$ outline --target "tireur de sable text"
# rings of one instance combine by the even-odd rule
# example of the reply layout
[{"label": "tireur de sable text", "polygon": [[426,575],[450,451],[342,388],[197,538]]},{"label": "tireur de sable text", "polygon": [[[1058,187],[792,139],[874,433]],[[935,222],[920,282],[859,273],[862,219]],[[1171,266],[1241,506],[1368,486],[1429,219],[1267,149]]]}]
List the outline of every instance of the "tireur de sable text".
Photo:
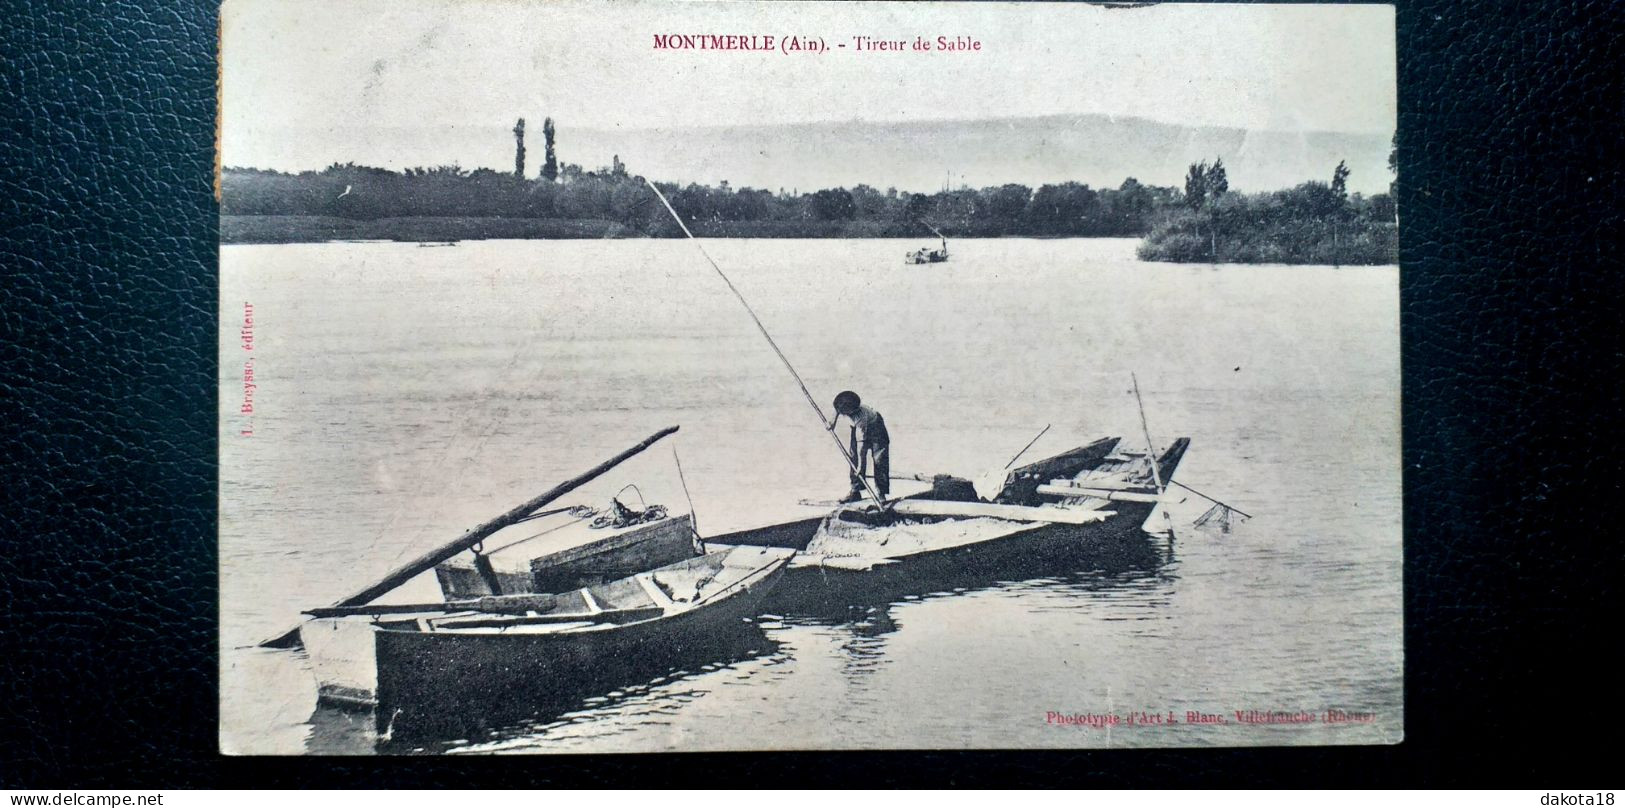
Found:
[{"label": "tireur de sable text", "polygon": [[[803,52],[820,53],[831,50],[822,36],[754,34],[668,34],[653,34],[653,49],[660,50]],[[834,48],[862,52],[976,52],[983,50],[983,44],[978,38],[964,35],[946,36],[883,37],[858,35],[836,40]]]}]

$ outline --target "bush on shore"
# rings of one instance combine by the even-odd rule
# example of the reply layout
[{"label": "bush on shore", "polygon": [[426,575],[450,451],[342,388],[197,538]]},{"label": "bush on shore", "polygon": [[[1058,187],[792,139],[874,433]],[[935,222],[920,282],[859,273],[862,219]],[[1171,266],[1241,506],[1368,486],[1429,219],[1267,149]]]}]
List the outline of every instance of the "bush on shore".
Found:
[{"label": "bush on shore", "polygon": [[1384,265],[1397,263],[1397,227],[1391,202],[1386,195],[1364,200],[1358,194],[1345,198],[1323,183],[1309,182],[1289,190],[1255,194],[1228,193],[1198,209],[1186,208],[1165,211],[1155,222],[1137,252],[1142,260],[1193,263],[1266,263],[1334,265]]}]

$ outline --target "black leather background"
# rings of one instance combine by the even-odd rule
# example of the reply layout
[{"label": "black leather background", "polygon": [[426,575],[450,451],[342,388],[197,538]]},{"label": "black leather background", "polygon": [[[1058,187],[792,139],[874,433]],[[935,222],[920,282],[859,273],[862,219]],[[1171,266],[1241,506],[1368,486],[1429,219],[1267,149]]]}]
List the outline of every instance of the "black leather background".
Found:
[{"label": "black leather background", "polygon": [[711,785],[1466,785],[1583,788],[1619,770],[1608,747],[1591,743],[1590,727],[1616,722],[1618,680],[1601,655],[1617,649],[1621,523],[1610,518],[1624,478],[1611,436],[1619,417],[1620,166],[1622,6],[1614,0],[1530,3],[1405,2],[1400,9],[1402,232],[1407,564],[1407,741],[1397,748],[1039,753],[747,755],[471,760],[224,759],[215,754],[215,207],[211,193],[216,14],[208,2],[29,2],[11,5],[1,27],[4,134],[0,139],[0,357],[0,403],[8,436],[0,505],[0,786]]}]

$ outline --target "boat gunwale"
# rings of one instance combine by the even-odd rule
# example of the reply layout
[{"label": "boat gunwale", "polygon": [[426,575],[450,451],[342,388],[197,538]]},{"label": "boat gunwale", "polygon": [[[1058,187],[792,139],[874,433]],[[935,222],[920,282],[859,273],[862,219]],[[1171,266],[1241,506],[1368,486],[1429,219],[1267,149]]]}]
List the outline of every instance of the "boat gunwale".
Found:
[{"label": "boat gunwale", "polygon": [[[520,637],[532,640],[547,637],[570,637],[584,634],[623,630],[681,616],[743,593],[762,579],[784,569],[795,555],[795,551],[784,551],[740,579],[705,597],[690,603],[682,604],[682,608],[663,608],[658,614],[642,619],[618,623],[604,622],[598,624],[553,632],[529,632],[495,633],[482,631],[462,630],[458,627],[440,628],[427,632],[416,626],[411,627],[372,625],[377,634],[433,636],[478,636],[486,638],[509,637]],[[543,622],[524,623],[528,616],[516,616],[512,625],[547,625]],[[725,556],[746,545],[740,545],[718,553]],[[596,615],[581,615],[582,620],[606,614],[601,612]],[[784,548],[753,548],[765,551],[780,550]],[[469,629],[486,628],[491,626],[468,626]]]},{"label": "boat gunwale", "polygon": [[[912,563],[1007,542],[1038,538],[1054,530],[1086,531],[1107,529],[1123,522],[1122,512],[1136,513],[1143,504],[1147,513],[1141,520],[1148,518],[1155,508],[1155,503],[1117,502],[1107,519],[1081,524],[1054,522],[1048,523],[1015,521],[992,516],[976,517],[1010,522],[1012,530],[982,540],[899,555],[878,555],[873,557],[874,565],[864,569],[809,563],[790,568],[794,570],[816,570],[823,572],[856,575],[868,574],[884,566]],[[1182,436],[1174,439],[1155,459],[1159,469],[1166,467],[1170,479],[1189,448],[1190,438]],[[1059,457],[1099,446],[1108,441],[1120,441],[1120,438],[1107,437],[1011,471],[1016,472],[1041,466]],[[941,521],[959,518],[951,516],[929,516],[920,518]],[[903,499],[929,498],[929,492],[923,492]],[[829,519],[839,518],[841,510],[823,517]],[[840,556],[846,558],[871,559],[861,556]],[[807,553],[809,559],[819,554]]]}]

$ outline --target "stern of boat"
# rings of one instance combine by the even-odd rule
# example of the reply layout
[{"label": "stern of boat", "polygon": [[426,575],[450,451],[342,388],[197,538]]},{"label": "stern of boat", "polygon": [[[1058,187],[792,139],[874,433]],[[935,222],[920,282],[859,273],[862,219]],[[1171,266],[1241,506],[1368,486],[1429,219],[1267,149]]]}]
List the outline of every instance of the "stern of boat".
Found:
[{"label": "stern of boat", "polygon": [[345,709],[370,709],[374,702],[377,686],[376,645],[375,630],[372,620],[364,617],[310,618],[300,627],[300,635],[318,684],[318,703]]}]

